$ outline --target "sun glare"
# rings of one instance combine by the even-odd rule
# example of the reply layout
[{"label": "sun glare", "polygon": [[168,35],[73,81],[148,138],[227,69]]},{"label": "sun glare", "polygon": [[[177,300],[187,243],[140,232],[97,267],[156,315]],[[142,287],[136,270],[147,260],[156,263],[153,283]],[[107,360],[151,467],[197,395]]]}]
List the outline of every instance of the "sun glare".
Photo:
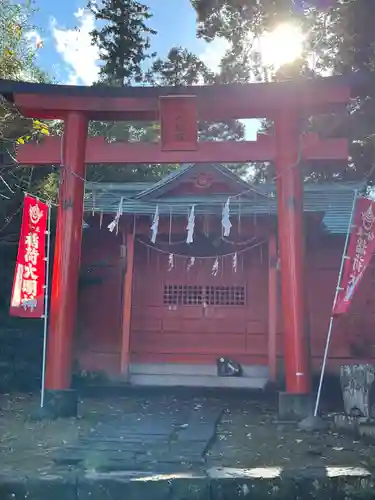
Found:
[{"label": "sun glare", "polygon": [[277,69],[284,65],[292,62],[301,56],[303,49],[304,37],[300,29],[296,26],[288,24],[281,24],[274,31],[264,34],[259,41],[261,58],[264,64],[268,66],[272,66]]}]

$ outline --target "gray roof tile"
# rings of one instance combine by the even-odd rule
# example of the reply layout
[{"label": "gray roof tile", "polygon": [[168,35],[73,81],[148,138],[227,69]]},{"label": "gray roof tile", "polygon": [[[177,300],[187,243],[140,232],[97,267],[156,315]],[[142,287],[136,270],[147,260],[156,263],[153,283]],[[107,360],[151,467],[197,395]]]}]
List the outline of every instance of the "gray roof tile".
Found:
[{"label": "gray roof tile", "polygon": [[[195,210],[197,214],[207,213],[220,215],[223,207],[229,196],[224,194],[206,197],[196,196],[187,196],[171,197],[165,196],[157,201],[152,199],[143,200],[138,198],[140,193],[153,187],[156,184],[148,183],[104,184],[92,184],[88,183],[86,187],[85,200],[85,212],[116,213],[122,197],[123,201],[123,213],[153,215],[158,204],[160,214],[187,215],[189,209],[194,203],[196,206]],[[344,234],[347,230],[355,192],[363,188],[363,183],[348,182],[346,183],[304,184],[304,211],[323,214],[323,223],[327,231],[333,234]],[[251,195],[231,199],[231,214],[252,215],[277,215],[277,203],[274,183],[254,186],[258,193],[254,193],[249,185]]]}]

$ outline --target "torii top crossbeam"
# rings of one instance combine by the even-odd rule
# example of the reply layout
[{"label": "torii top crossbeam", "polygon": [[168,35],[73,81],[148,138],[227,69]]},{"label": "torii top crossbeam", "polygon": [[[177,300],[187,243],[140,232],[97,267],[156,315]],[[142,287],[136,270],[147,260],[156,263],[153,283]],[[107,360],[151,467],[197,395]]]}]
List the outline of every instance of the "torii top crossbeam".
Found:
[{"label": "torii top crossbeam", "polygon": [[286,106],[298,107],[305,115],[317,114],[347,103],[350,96],[350,86],[340,77],[330,77],[313,80],[300,80],[291,82],[271,83],[238,84],[180,87],[116,87],[96,86],[92,87],[29,83],[0,80],[0,94],[13,102],[25,116],[43,119],[64,119],[71,110],[85,112],[90,120],[158,121],[160,105],[159,98],[167,96],[196,96],[199,120],[221,121],[221,120],[255,118],[273,118],[281,103]]}]

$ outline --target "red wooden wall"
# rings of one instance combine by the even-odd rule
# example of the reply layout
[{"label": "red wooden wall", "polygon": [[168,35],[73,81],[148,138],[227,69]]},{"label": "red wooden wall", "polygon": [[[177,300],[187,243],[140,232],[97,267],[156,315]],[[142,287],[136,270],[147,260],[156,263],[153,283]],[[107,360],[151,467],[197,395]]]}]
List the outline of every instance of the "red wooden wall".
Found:
[{"label": "red wooden wall", "polygon": [[[238,272],[233,274],[231,258],[227,257],[221,263],[218,277],[210,275],[214,259],[198,260],[190,271],[186,271],[187,259],[176,259],[176,267],[168,273],[168,256],[146,248],[139,242],[136,247],[131,330],[131,362],[161,362],[212,363],[221,355],[228,355],[245,364],[267,364],[268,282],[268,260],[266,247],[254,249],[239,257]],[[123,262],[120,249],[121,239],[108,232],[104,224],[102,230],[90,229],[85,231],[82,259],[82,270],[94,278],[81,286],[76,358],[82,370],[107,371],[112,377],[119,375],[122,302]],[[311,348],[315,371],[320,367],[344,239],[331,237],[308,248],[306,262]],[[375,299],[373,270],[369,269],[356,295],[349,313],[336,321],[333,333],[328,368],[333,371],[343,362],[350,360],[364,361],[375,357]],[[231,286],[245,288],[245,305],[205,304],[186,305],[164,304],[165,286],[186,286],[203,288],[189,289],[190,297],[204,295],[205,287]],[[278,354],[282,361],[282,318],[280,313],[278,324]],[[202,298],[194,299],[205,302]]]},{"label": "red wooden wall", "polygon": [[[225,257],[220,259],[218,276],[212,276],[213,258],[203,260],[197,259],[193,267],[187,272],[188,259],[176,257],[175,268],[168,272],[168,256],[152,250],[148,250],[140,245],[136,251],[135,271],[133,296],[131,352],[133,361],[141,362],[215,363],[218,356],[230,355],[247,364],[265,364],[267,350],[265,332],[267,328],[267,271],[268,261],[266,247],[258,247],[238,256],[238,269],[236,274],[232,269],[232,257]],[[179,291],[185,294],[185,300],[199,303],[194,305],[164,304],[175,297],[173,287],[188,287]],[[225,292],[233,294],[228,301]],[[243,291],[245,300],[241,301]],[[227,289],[217,287],[232,287]]]},{"label": "red wooden wall", "polygon": [[79,300],[78,326],[76,337],[76,356],[81,369],[89,371],[104,371],[113,376],[120,373],[121,318],[122,312],[122,291],[124,272],[124,263],[121,257],[121,237],[109,232],[106,224],[102,223],[105,229],[88,228],[84,232],[82,249]]},{"label": "red wooden wall", "polygon": [[[367,271],[354,298],[348,314],[342,316],[335,320],[330,347],[329,366],[331,370],[337,369],[340,364],[348,360],[355,361],[371,361],[375,356],[375,283],[373,262]],[[309,306],[309,315],[311,335],[311,349],[315,367],[319,368],[326,339],[329,319],[336,285],[344,242],[344,238],[331,238],[324,247],[317,242],[314,248],[309,251],[306,259]]]}]

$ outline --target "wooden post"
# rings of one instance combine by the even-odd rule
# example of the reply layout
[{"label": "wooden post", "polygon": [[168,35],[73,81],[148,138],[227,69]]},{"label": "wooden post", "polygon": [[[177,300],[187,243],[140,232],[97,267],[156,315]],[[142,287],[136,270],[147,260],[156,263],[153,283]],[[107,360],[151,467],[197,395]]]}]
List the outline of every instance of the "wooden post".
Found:
[{"label": "wooden post", "polygon": [[50,318],[46,371],[46,389],[50,391],[65,391],[70,388],[72,371],[72,351],[76,322],[79,268],[82,232],[85,165],[85,153],[88,121],[84,114],[77,112],[70,112],[65,120],[64,139],[64,145],[62,153],[62,167],[60,180],[58,213],[55,246]]},{"label": "wooden post", "polygon": [[269,380],[272,382],[276,382],[277,374],[277,330],[278,308],[278,261],[276,235],[273,232],[269,237],[269,241],[268,245],[269,251],[269,264],[268,287],[268,354]]},{"label": "wooden post", "polygon": [[135,240],[133,231],[128,228],[126,235],[126,264],[123,293],[123,304],[122,327],[121,356],[121,374],[127,378],[129,369],[130,357],[130,344],[131,322],[132,296],[133,279],[134,269],[134,248]]},{"label": "wooden post", "polygon": [[290,394],[303,395],[309,393],[311,381],[309,372],[308,351],[304,317],[305,309],[304,268],[303,196],[303,190],[301,166],[299,162],[300,157],[299,120],[297,110],[290,108],[284,108],[277,116],[275,122],[275,133],[277,149],[276,156],[278,216],[278,230],[280,253],[281,285],[284,326],[284,344],[285,360],[286,392]]}]

